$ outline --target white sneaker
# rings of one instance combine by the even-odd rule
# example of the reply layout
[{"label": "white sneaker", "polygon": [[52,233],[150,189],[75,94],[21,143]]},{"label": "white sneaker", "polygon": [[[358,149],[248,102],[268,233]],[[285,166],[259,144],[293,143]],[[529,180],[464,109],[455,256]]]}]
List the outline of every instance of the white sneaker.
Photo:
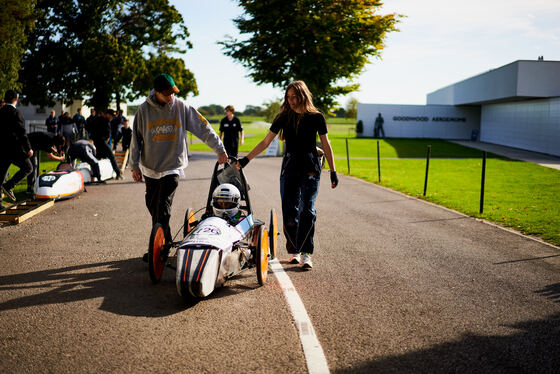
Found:
[{"label": "white sneaker", "polygon": [[311,258],[311,254],[305,253],[303,254],[302,263],[302,268],[307,269],[311,269],[313,266]]},{"label": "white sneaker", "polygon": [[289,260],[289,263],[292,264],[299,264],[301,261],[301,254],[299,253],[295,253],[297,254],[292,254]]}]

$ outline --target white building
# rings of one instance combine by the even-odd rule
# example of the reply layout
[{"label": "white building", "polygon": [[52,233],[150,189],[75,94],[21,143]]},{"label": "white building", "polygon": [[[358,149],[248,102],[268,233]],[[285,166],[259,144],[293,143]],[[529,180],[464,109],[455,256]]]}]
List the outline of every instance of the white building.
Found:
[{"label": "white building", "polygon": [[[60,101],[57,101],[53,107],[42,107],[34,105],[23,105],[18,101],[17,107],[23,115],[25,120],[26,128],[27,132],[38,131],[46,131],[45,121],[50,114],[51,110],[55,110],[56,117],[60,116],[62,112],[69,112],[71,118],[77,113],[77,108],[82,108],[82,114],[86,119],[90,116],[92,108],[85,105],[83,100],[74,100],[71,105],[62,105]],[[126,116],[127,110],[127,103],[121,103],[121,108]],[[116,103],[111,103],[110,108],[116,109]]]},{"label": "white building", "polygon": [[364,131],[357,136],[369,137],[373,136],[375,118],[380,112],[384,119],[384,129],[386,137],[400,137],[458,139],[470,139],[479,134],[480,141],[560,156],[560,61],[530,61],[520,60],[440,89],[427,95],[427,105],[404,105],[358,104],[358,120],[362,120]]}]

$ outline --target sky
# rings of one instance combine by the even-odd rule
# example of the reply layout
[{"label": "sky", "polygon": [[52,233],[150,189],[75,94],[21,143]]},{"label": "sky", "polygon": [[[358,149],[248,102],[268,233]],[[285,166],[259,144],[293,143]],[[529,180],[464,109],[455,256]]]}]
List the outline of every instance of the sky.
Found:
[{"label": "sky", "polygon": [[[355,97],[361,103],[396,104],[425,104],[428,93],[495,68],[520,60],[537,60],[538,56],[543,56],[545,60],[560,60],[560,2],[556,0],[387,0],[378,12],[383,15],[393,13],[405,15],[398,25],[400,31],[388,34],[380,59],[372,59],[355,82],[360,83],[360,90],[338,99],[340,105],[345,106],[350,97]],[[247,76],[249,72],[232,58],[225,56],[217,42],[225,39],[227,35],[240,36],[232,20],[243,12],[235,0],[169,0],[182,14],[190,33],[190,40],[194,47],[183,56],[187,68],[194,73],[200,95],[186,98],[188,102],[195,107],[212,104],[234,105],[237,111],[243,111],[247,105],[258,105],[283,97],[283,89],[265,85],[258,86]]]}]

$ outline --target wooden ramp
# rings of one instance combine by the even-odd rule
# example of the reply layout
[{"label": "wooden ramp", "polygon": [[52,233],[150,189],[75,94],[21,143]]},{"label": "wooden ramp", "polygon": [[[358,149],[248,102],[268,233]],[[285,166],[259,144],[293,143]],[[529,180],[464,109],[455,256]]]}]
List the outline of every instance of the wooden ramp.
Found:
[{"label": "wooden ramp", "polygon": [[54,199],[49,199],[47,200],[26,200],[7,207],[4,211],[0,212],[0,222],[7,222],[16,224],[20,223],[37,214],[53,206],[54,204]]},{"label": "wooden ramp", "polygon": [[129,150],[126,150],[126,152],[120,151],[116,151],[114,152],[117,163],[118,166],[122,174],[124,171],[128,160],[129,154]]}]

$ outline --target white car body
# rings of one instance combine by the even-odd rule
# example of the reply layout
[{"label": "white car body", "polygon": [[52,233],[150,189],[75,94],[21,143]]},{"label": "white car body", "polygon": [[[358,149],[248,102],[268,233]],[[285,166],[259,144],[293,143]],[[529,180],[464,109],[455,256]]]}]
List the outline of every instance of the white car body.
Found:
[{"label": "white car body", "polygon": [[[101,181],[103,181],[117,177],[116,174],[112,167],[111,163],[109,159],[100,159],[98,163],[100,169]],[[91,168],[89,164],[85,162],[81,162],[76,165],[75,169],[80,171],[83,175],[84,179],[84,183],[91,183],[93,178]]]},{"label": "white car body", "polygon": [[234,226],[223,219],[218,217],[209,217],[200,222],[184,239],[177,250],[177,260],[176,283],[179,294],[183,295],[187,292],[196,297],[205,297],[211,294],[217,287],[222,286],[227,278],[243,268],[244,260],[248,260],[250,256],[250,251],[244,242],[255,223],[250,214]]},{"label": "white car body", "polygon": [[34,194],[37,199],[54,199],[58,200],[71,198],[83,192],[85,188],[83,175],[80,171],[75,170],[71,171],[53,171],[40,175],[37,179],[34,186]]}]

